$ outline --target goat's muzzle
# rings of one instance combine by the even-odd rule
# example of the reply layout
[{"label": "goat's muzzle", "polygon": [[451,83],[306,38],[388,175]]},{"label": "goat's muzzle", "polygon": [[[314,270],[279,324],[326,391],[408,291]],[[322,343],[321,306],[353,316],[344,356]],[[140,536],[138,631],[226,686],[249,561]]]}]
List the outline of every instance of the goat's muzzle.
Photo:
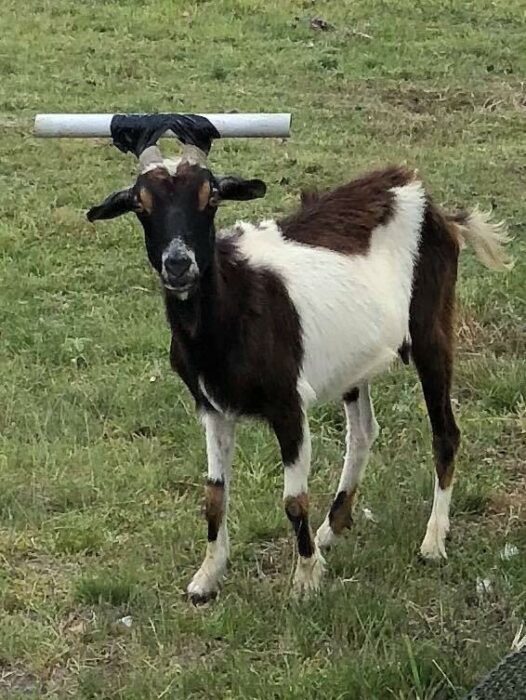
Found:
[{"label": "goat's muzzle", "polygon": [[163,256],[162,262],[161,279],[163,285],[166,291],[170,294],[184,300],[194,293],[198,285],[199,279],[199,271],[193,253],[189,249],[186,251],[179,250],[172,251],[169,249]]}]

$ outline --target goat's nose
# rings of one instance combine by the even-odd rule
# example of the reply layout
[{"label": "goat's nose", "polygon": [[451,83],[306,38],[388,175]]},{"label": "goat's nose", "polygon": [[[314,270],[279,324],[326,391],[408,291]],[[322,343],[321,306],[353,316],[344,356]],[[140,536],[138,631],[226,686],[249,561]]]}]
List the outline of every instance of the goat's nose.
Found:
[{"label": "goat's nose", "polygon": [[165,271],[169,277],[176,279],[183,276],[189,269],[191,265],[192,261],[189,257],[167,257],[164,262]]}]

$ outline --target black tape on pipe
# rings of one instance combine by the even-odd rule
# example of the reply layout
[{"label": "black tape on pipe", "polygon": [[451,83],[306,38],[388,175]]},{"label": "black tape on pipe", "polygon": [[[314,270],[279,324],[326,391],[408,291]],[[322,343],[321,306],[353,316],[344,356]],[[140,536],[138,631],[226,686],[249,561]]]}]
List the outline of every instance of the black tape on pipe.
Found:
[{"label": "black tape on pipe", "polygon": [[148,147],[156,144],[159,139],[166,131],[171,130],[182,143],[196,146],[208,154],[213,140],[222,137],[215,126],[204,116],[192,114],[178,114],[161,113],[157,114],[115,114],[112,119],[110,128],[114,146],[123,152],[132,152],[138,157]]}]

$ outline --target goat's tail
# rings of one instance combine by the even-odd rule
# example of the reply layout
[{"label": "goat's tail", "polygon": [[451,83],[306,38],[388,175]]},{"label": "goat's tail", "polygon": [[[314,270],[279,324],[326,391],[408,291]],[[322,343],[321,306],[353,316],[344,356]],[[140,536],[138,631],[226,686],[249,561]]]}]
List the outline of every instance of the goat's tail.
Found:
[{"label": "goat's tail", "polygon": [[475,209],[469,212],[463,212],[453,215],[445,215],[448,221],[453,227],[462,243],[471,245],[478,259],[487,267],[494,270],[504,270],[513,268],[513,260],[504,247],[511,240],[504,222],[493,223],[489,213]]}]

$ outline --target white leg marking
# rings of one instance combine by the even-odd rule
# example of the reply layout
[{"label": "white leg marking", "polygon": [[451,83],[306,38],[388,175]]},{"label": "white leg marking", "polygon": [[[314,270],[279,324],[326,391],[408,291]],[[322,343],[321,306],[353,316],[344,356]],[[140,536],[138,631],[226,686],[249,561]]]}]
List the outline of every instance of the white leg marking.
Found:
[{"label": "white leg marking", "polygon": [[190,597],[198,600],[213,597],[218,591],[226,569],[228,559],[229,547],[228,533],[226,524],[222,524],[219,530],[217,540],[207,544],[206,554],[202,564],[198,571],[194,575],[187,588],[187,592]]},{"label": "white leg marking", "polygon": [[311,442],[309,425],[306,416],[303,423],[303,437],[298,456],[295,462],[289,465],[285,465],[284,472],[284,485],[283,498],[294,496],[308,492],[308,477],[310,472],[311,462]]},{"label": "white leg marking", "polygon": [[330,525],[328,514],[322,523],[319,527],[316,533],[315,539],[315,543],[318,548],[322,550],[328,548],[333,545],[337,538]]},{"label": "white leg marking", "polygon": [[[358,400],[344,403],[347,423],[346,446],[345,460],[336,494],[343,492],[350,493],[355,491],[361,481],[369,456],[370,449],[379,432],[379,427],[374,415],[374,411],[370,395],[369,385],[366,381],[358,386],[359,393]],[[328,514],[324,521],[317,531],[316,542],[320,548],[326,548],[333,544],[337,538],[331,527]]]},{"label": "white leg marking", "polygon": [[234,448],[235,422],[232,417],[226,417],[219,413],[211,413],[207,412],[204,416],[206,435],[208,470],[208,481],[224,483],[224,495],[223,514],[216,541],[208,541],[205,559],[200,568],[194,576],[187,589],[189,596],[196,599],[210,597],[216,594],[226,569],[229,551],[229,540],[227,526],[227,513],[231,466]]},{"label": "white leg marking", "polygon": [[447,559],[445,547],[445,540],[450,527],[449,520],[449,512],[452,493],[452,484],[445,489],[441,489],[438,482],[438,478],[435,475],[435,485],[433,505],[431,515],[428,522],[425,536],[421,546],[421,553],[425,558],[435,560],[442,558]]}]

